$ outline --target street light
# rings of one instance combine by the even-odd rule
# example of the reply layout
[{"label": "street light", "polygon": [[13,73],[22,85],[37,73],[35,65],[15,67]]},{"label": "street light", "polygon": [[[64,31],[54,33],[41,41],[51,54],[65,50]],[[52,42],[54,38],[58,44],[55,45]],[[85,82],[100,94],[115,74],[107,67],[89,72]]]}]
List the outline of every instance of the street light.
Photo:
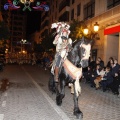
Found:
[{"label": "street light", "polygon": [[97,32],[98,32],[99,28],[99,24],[96,22],[94,25],[94,31]]},{"label": "street light", "polygon": [[87,26],[85,26],[83,32],[85,33],[83,34],[91,38],[92,39],[96,39],[96,40],[100,39],[98,32],[99,28],[99,25],[96,21],[93,28],[94,28],[94,31],[91,31],[90,35],[89,32],[89,28],[88,30]]},{"label": "street light", "polygon": [[21,53],[23,50],[23,44],[24,44],[28,41],[23,39],[19,42],[21,43]]}]

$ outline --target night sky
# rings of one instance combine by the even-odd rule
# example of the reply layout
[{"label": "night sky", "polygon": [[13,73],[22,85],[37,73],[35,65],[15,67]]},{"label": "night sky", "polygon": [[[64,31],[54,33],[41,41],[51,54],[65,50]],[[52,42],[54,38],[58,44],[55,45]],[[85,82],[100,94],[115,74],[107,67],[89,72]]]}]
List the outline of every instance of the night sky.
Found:
[{"label": "night sky", "polygon": [[31,11],[27,12],[27,36],[35,32],[35,31],[39,31],[40,30],[40,26],[41,18],[40,20],[41,16],[41,11],[32,11],[30,12]]},{"label": "night sky", "polygon": [[[41,12],[43,11],[30,11],[32,12],[28,11],[27,12],[27,18],[28,16],[27,25],[27,35],[28,37],[30,33],[31,34],[35,32],[35,31],[39,31],[40,29],[40,24],[41,18],[40,20],[41,16]],[[36,4],[37,1],[39,1],[41,3],[42,2],[46,2],[47,5],[49,5],[49,0],[38,0],[34,0]]]}]

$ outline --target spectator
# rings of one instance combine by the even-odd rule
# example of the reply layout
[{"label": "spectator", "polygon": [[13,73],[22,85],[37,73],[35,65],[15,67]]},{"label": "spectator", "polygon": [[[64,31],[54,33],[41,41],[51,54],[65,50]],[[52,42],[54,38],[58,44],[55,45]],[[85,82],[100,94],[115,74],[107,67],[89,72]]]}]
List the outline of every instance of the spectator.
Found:
[{"label": "spectator", "polygon": [[100,83],[102,79],[105,74],[105,71],[103,67],[100,72],[97,74],[100,76],[96,77],[96,80],[95,78],[94,82],[96,86],[96,90],[100,88],[99,83]]},{"label": "spectator", "polygon": [[106,67],[110,67],[111,68],[112,67],[111,64],[114,64],[114,59],[111,57],[110,57],[108,62],[106,66]]},{"label": "spectator", "polygon": [[94,58],[90,57],[89,65],[92,70],[94,70],[96,65],[96,62],[92,59]]},{"label": "spectator", "polygon": [[98,64],[100,67],[100,63],[99,60],[96,60],[95,67],[94,71],[96,68]]},{"label": "spectator", "polygon": [[109,88],[109,86],[113,81],[113,79],[112,72],[111,72],[109,67],[106,67],[105,75],[104,75],[102,79],[101,84],[103,88],[103,92],[104,92],[108,89],[106,88]]},{"label": "spectator", "polygon": [[99,57],[98,56],[98,60],[100,64],[101,68],[104,68],[104,61]]},{"label": "spectator", "polygon": [[112,67],[112,74],[115,78],[115,73],[118,73],[119,71],[120,66],[119,65],[117,59],[116,60],[115,58],[114,63]]},{"label": "spectator", "polygon": [[95,85],[94,80],[97,79],[95,78],[99,76],[100,68],[101,70],[100,65],[97,65],[95,70],[93,72],[90,79],[91,87],[95,87]]},{"label": "spectator", "polygon": [[118,73],[115,73],[115,75],[112,83],[111,84],[111,89],[113,93],[119,96],[119,91],[120,79],[120,68]]},{"label": "spectator", "polygon": [[92,73],[93,72],[91,67],[89,65],[87,68],[88,70],[87,71],[83,73],[83,78],[85,78],[86,82],[90,82],[90,80]]}]

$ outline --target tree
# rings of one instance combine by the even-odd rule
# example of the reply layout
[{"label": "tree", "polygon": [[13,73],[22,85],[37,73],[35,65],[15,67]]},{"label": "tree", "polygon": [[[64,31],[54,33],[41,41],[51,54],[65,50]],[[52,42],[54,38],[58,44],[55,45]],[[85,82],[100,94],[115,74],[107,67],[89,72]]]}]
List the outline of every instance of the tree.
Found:
[{"label": "tree", "polygon": [[53,44],[54,37],[52,33],[52,32],[47,35],[46,36],[42,41],[41,45],[42,45],[45,50],[48,51],[50,49],[54,48],[55,46]]},{"label": "tree", "polygon": [[84,36],[83,30],[85,25],[83,21],[73,20],[73,21],[70,25],[70,32],[71,30],[70,37],[73,41],[74,40],[82,38],[82,36]]}]

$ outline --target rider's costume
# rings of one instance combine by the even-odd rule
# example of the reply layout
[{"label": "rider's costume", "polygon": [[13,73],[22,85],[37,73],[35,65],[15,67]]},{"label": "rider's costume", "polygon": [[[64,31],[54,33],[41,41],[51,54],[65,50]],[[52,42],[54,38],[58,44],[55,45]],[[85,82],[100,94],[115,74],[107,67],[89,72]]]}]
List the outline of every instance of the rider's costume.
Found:
[{"label": "rider's costume", "polygon": [[56,44],[56,52],[55,57],[53,63],[52,70],[51,68],[51,73],[54,74],[54,78],[55,82],[58,82],[59,68],[60,68],[62,63],[63,63],[67,56],[69,51],[71,50],[72,46],[72,40],[68,37],[70,33],[69,26],[68,24],[60,22],[56,23],[54,23],[54,25],[56,25],[57,26],[53,27],[53,25],[52,23],[52,28],[55,28],[56,28],[57,35],[56,35],[54,40],[53,43],[55,46]]}]

